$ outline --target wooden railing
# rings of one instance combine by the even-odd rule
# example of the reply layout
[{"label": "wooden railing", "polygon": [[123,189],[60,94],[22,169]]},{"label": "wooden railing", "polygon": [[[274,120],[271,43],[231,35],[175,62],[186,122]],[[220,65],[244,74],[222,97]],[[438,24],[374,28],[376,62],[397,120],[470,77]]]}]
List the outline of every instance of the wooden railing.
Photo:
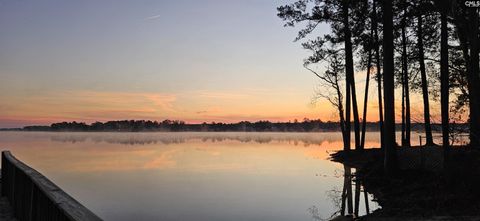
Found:
[{"label": "wooden railing", "polygon": [[101,219],[66,193],[40,173],[17,159],[8,151],[2,151],[1,169],[2,179],[1,195],[6,196],[12,206],[15,217],[20,221],[101,221]]}]

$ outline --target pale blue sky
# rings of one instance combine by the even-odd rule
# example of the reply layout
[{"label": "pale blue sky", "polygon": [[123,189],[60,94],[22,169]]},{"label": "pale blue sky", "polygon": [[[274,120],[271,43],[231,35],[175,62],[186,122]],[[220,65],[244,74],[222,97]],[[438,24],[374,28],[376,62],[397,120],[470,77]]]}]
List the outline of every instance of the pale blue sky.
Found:
[{"label": "pale blue sky", "polygon": [[[168,1],[156,0],[5,0],[0,2],[0,100],[0,127],[22,125],[34,123],[47,124],[56,120],[112,120],[118,118],[172,118],[190,121],[232,120],[269,118],[268,112],[272,110],[271,119],[287,119],[295,117],[312,117],[315,111],[309,104],[316,81],[314,77],[302,68],[302,60],[307,54],[298,43],[293,43],[298,28],[283,28],[283,23],[276,15],[276,7],[292,1],[240,0],[184,0]],[[149,106],[142,113],[134,116],[128,100],[123,104],[109,104],[110,100],[125,93],[152,96],[174,96],[170,101],[171,110],[164,110],[160,107]],[[110,95],[98,106],[99,111],[120,113],[111,117],[106,114],[96,114],[95,105],[78,98],[83,93]],[[223,110],[224,106],[232,106],[230,96],[245,96],[234,103],[235,109]],[[25,103],[37,105],[43,112],[36,113],[36,108]],[[216,107],[217,112],[207,113],[209,107]],[[85,106],[89,106],[85,116],[80,113]],[[216,96],[194,97],[200,93]],[[255,108],[259,102],[263,104]]]}]

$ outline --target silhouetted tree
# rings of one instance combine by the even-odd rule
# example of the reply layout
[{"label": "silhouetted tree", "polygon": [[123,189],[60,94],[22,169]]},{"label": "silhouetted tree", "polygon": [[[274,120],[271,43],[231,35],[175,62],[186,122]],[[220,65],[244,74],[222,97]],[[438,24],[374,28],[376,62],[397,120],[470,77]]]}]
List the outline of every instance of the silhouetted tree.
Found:
[{"label": "silhouetted tree", "polygon": [[440,12],[441,18],[441,56],[440,65],[441,97],[441,112],[442,134],[442,144],[445,150],[445,157],[448,157],[449,153],[449,94],[450,87],[449,86],[449,59],[448,30],[448,19],[447,19],[450,8],[450,2],[446,0],[436,0],[435,3]]},{"label": "silhouetted tree", "polygon": [[402,15],[400,19],[401,33],[401,39],[402,51],[401,55],[402,79],[401,84],[402,82],[402,146],[411,146],[411,119],[410,96],[410,88],[409,84],[410,78],[408,66],[407,40],[406,32],[408,15],[407,14],[408,7],[411,5],[406,1],[404,0],[399,3],[401,3],[400,7],[402,10]]},{"label": "silhouetted tree", "polygon": [[394,54],[393,31],[393,11],[392,2],[388,0],[383,0],[383,42],[384,40],[383,49],[383,54],[384,70],[383,74],[384,90],[384,98],[385,112],[384,127],[385,153],[384,166],[387,173],[393,173],[396,167],[396,154],[395,131],[395,122],[394,77],[394,60],[393,58]]},{"label": "silhouetted tree", "polygon": [[423,28],[423,10],[429,5],[423,1],[420,1],[420,5],[418,5],[417,20],[417,39],[418,57],[418,61],[420,66],[421,84],[422,93],[423,99],[424,117],[425,127],[426,141],[426,145],[429,146],[434,145],[433,141],[432,130],[430,120],[430,112],[429,97],[427,77],[425,64],[424,39],[423,41],[424,35]]},{"label": "silhouetted tree", "polygon": [[478,8],[473,8],[465,7],[463,1],[451,0],[452,6],[453,23],[454,23],[462,51],[466,66],[466,75],[468,94],[469,118],[469,128],[471,147],[480,147],[480,98],[480,87],[477,86],[480,81],[479,71],[480,73],[479,60],[479,23]]},{"label": "silhouetted tree", "polygon": [[[341,0],[341,10],[338,10],[342,13],[343,28],[343,32],[345,44],[345,60],[346,78],[347,88],[350,88],[351,92],[351,96],[353,108],[354,124],[355,145],[355,149],[360,149],[360,135],[359,118],[357,101],[356,96],[356,89],[354,73],[353,52],[352,40],[350,23],[349,14],[349,9],[351,2],[350,0]],[[350,93],[347,92],[347,105],[349,105]],[[347,109],[347,118],[350,119],[349,112],[349,106]],[[349,122],[349,120],[346,121]]]},{"label": "silhouetted tree", "polygon": [[[368,7],[366,7],[364,13],[368,14],[372,14],[370,16],[370,33],[364,35],[363,46],[363,50],[367,55],[367,62],[366,67],[367,71],[365,84],[364,101],[362,123],[361,140],[360,149],[364,149],[365,145],[366,125],[367,119],[368,101],[369,89],[370,75],[372,63],[372,50],[374,50],[374,43],[373,39],[374,35],[374,26],[373,24],[377,22],[375,16],[374,18],[374,14],[370,12]],[[377,10],[374,7],[373,10]]]},{"label": "silhouetted tree", "polygon": [[378,27],[379,19],[377,15],[377,0],[373,0],[373,4],[372,11],[375,22],[372,23],[372,29],[374,30],[375,48],[376,70],[377,91],[378,101],[379,122],[380,134],[380,140],[381,148],[384,148],[384,119],[383,115],[384,109],[383,111],[382,86],[382,78],[381,67],[380,46],[380,42],[378,32]]},{"label": "silhouetted tree", "polygon": [[[353,10],[367,6],[364,1],[338,0],[321,0],[315,1],[299,0],[291,4],[277,7],[279,17],[286,21],[286,26],[293,26],[298,23],[307,22],[306,28],[300,30],[296,40],[304,38],[314,30],[321,23],[329,23],[332,29],[332,33],[316,39],[317,42],[329,42],[337,44],[343,42],[345,54],[345,99],[346,103],[345,108],[345,116],[347,140],[350,140],[350,133],[351,129],[350,122],[351,114],[353,111],[355,140],[355,148],[360,150],[360,126],[357,101],[356,96],[356,90],[354,72],[354,63],[353,54],[354,48],[352,43],[353,33],[359,32],[363,27],[364,20],[358,10]],[[351,149],[348,141],[346,149]],[[309,4],[313,2],[313,6]]]},{"label": "silhouetted tree", "polygon": [[[304,67],[320,79],[322,85],[325,89],[317,92],[316,94],[319,98],[323,98],[327,100],[337,109],[339,117],[339,124],[341,129],[344,146],[344,150],[348,150],[347,142],[350,142],[347,135],[346,124],[344,115],[343,100],[343,95],[341,91],[340,82],[344,77],[344,72],[342,67],[344,66],[341,51],[333,48],[326,50],[324,50],[318,46],[319,42],[315,41],[311,41],[308,43],[304,44],[304,47],[312,51],[313,55],[304,60]],[[329,64],[327,70],[322,74],[318,73],[310,67],[313,64],[317,64],[323,60]],[[327,89],[332,89],[332,92],[331,92]]]}]

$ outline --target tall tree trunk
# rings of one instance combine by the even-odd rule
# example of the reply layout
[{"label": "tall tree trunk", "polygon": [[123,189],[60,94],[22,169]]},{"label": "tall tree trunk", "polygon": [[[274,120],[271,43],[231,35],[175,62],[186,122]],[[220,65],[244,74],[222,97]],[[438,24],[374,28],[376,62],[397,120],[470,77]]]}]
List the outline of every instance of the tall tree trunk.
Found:
[{"label": "tall tree trunk", "polygon": [[343,110],[341,111],[339,107],[339,109],[340,125],[342,134],[342,138],[344,145],[345,146],[347,142],[347,139],[345,125],[345,120],[343,116]]},{"label": "tall tree trunk", "polygon": [[342,8],[343,12],[343,17],[345,41],[345,58],[346,72],[346,76],[349,80],[348,79],[349,84],[346,85],[347,88],[350,87],[351,96],[354,121],[355,147],[356,150],[360,149],[360,132],[359,121],[358,108],[356,98],[355,82],[354,73],[353,53],[353,49],[351,39],[351,32],[349,22],[349,10],[350,0],[343,0],[343,4]]},{"label": "tall tree trunk", "polygon": [[479,56],[479,38],[478,36],[479,32],[478,13],[476,8],[472,8],[470,12],[471,14],[471,29],[469,30],[470,56],[470,70],[467,75],[469,94],[470,118],[470,138],[471,146],[476,148],[480,148],[480,89],[478,85],[480,81],[480,77]]},{"label": "tall tree trunk", "polygon": [[359,115],[357,101],[356,96],[355,81],[353,73],[352,75],[351,80],[351,84],[352,90],[351,88],[352,96],[352,104],[354,119],[354,125],[355,145],[355,149],[357,150],[361,150],[362,148],[362,146],[360,144],[361,140],[360,139],[360,128]]},{"label": "tall tree trunk", "polygon": [[445,161],[448,157],[449,153],[449,81],[448,46],[448,39],[447,16],[447,10],[446,5],[442,4],[441,11],[442,9],[441,16],[441,62],[440,66],[441,71],[440,75],[441,85],[441,110],[442,132],[442,138],[444,150]]},{"label": "tall tree trunk", "polygon": [[405,143],[402,144],[402,146],[411,146],[411,122],[410,105],[409,82],[408,63],[406,39],[406,25],[405,18],[403,18],[402,23],[402,59],[403,81],[404,94],[405,106]]},{"label": "tall tree trunk", "polygon": [[368,100],[368,94],[370,77],[370,73],[372,56],[371,50],[370,49],[368,57],[367,72],[365,87],[364,104],[363,113],[362,124],[361,143],[361,148],[359,149],[364,149],[365,145],[366,127],[367,122],[366,117],[367,119],[367,114],[368,104],[367,106]]},{"label": "tall tree trunk", "polygon": [[351,144],[350,146],[351,140],[351,119],[350,121],[351,115],[351,103],[350,98],[351,100],[350,87],[348,86],[350,83],[349,78],[350,77],[346,76],[346,101],[345,120],[345,135],[344,150],[348,150],[347,151],[351,149]]},{"label": "tall tree trunk", "polygon": [[401,79],[402,92],[401,99],[402,99],[401,104],[401,145],[402,147],[406,146],[406,134],[405,109],[405,87],[404,74],[405,76],[404,70],[402,70]]},{"label": "tall tree trunk", "polygon": [[[338,99],[339,100],[337,108],[338,108],[339,117],[340,121],[340,126],[344,145],[345,147],[348,141],[349,144],[349,140],[347,140],[345,120],[344,113],[343,105],[342,103],[343,97],[341,93],[339,84],[337,74],[335,76],[335,82],[336,86],[335,87]],[[334,70],[336,74],[337,73],[338,73],[338,70]]]},{"label": "tall tree trunk", "polygon": [[[345,78],[346,82],[345,86],[346,90],[346,104],[345,123],[345,127],[346,141],[345,145],[344,150],[350,150],[351,148],[351,144],[350,146],[351,140],[351,86],[350,88],[351,82],[351,77],[350,72],[353,72],[353,59],[351,56],[352,49],[351,42],[349,41],[345,40],[346,59],[345,66],[346,74]],[[343,12],[344,24],[348,24],[348,0],[343,0]],[[350,56],[349,56],[347,47],[350,46]],[[350,44],[346,43],[350,42]]]},{"label": "tall tree trunk", "polygon": [[[401,59],[402,57],[402,62],[401,83],[402,92],[401,97],[401,146],[404,147],[406,146],[406,125],[405,106],[405,88],[405,82],[406,68],[404,68],[403,61],[406,55],[406,53],[404,53],[403,49],[405,45],[404,37],[405,29],[405,12],[406,10],[404,8],[403,13],[404,13],[401,21],[402,39],[402,52]],[[402,3],[406,3],[403,0]]]},{"label": "tall tree trunk", "polygon": [[[370,41],[368,48],[368,53],[367,70],[366,81],[365,85],[364,102],[363,114],[362,123],[361,143],[361,149],[364,149],[365,145],[366,127],[367,122],[366,118],[367,118],[368,97],[369,85],[371,68],[372,56],[372,51],[371,47],[373,44],[372,45]],[[372,27],[370,35],[370,39],[374,38],[373,37],[373,27]],[[372,24],[375,22],[373,18],[372,19]]]},{"label": "tall tree trunk", "polygon": [[394,53],[393,32],[393,16],[392,1],[388,0],[383,0],[383,9],[384,13],[383,18],[383,23],[384,45],[383,47],[384,75],[383,79],[384,83],[384,93],[385,115],[384,128],[385,150],[384,167],[387,174],[393,174],[396,168],[396,154],[395,131],[395,122],[394,79],[394,61],[393,57]]},{"label": "tall tree trunk", "polygon": [[425,61],[424,57],[423,32],[423,21],[421,13],[418,17],[418,28],[417,33],[418,39],[419,61],[420,65],[421,83],[423,99],[424,113],[424,122],[426,138],[426,146],[430,146],[434,145],[433,141],[432,132],[430,121],[429,101],[428,88],[428,84],[426,74]]},{"label": "tall tree trunk", "polygon": [[478,8],[470,8],[462,10],[458,7],[464,7],[462,1],[451,1],[454,20],[463,54],[463,56],[466,62],[467,75],[467,82],[469,106],[469,125],[470,147],[480,148],[480,88],[477,84],[480,82],[479,63],[479,37]]},{"label": "tall tree trunk", "polygon": [[[472,16],[461,14],[456,14],[456,26],[458,30],[458,34],[463,53],[464,58],[466,62],[467,76],[467,83],[469,103],[469,130],[470,146],[479,148],[480,144],[480,100],[477,98],[480,97],[480,88],[476,84],[480,83],[480,78],[478,75],[479,69],[478,64],[479,60],[478,53],[479,52],[478,45],[478,23],[474,20],[478,20],[478,16]],[[474,10],[466,12],[472,13]],[[466,17],[471,17],[468,19],[463,19]]]},{"label": "tall tree trunk", "polygon": [[377,92],[378,96],[379,118],[380,142],[380,146],[383,150],[384,146],[384,137],[383,139],[384,130],[383,121],[384,123],[383,112],[383,108],[382,87],[381,66],[380,63],[380,44],[378,34],[378,30],[377,25],[378,19],[376,11],[376,1],[378,0],[373,0],[373,13],[374,21],[372,24],[372,28],[374,31],[375,44],[376,70]]}]

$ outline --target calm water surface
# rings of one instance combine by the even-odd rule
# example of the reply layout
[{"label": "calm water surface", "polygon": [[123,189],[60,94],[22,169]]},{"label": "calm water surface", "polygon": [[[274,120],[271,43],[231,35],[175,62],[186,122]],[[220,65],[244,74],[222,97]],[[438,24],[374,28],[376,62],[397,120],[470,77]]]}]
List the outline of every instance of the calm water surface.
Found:
[{"label": "calm water surface", "polygon": [[[344,183],[344,166],[327,160],[329,152],[343,148],[340,133],[65,133],[43,132],[0,132],[0,150],[10,150],[18,158],[45,175],[71,195],[105,220],[119,221],[136,220],[196,220],[205,221],[228,220],[276,221],[307,220],[319,220],[328,218],[339,209],[340,196]],[[366,146],[378,146],[378,133],[369,133]],[[378,208],[369,195],[370,211]],[[360,201],[360,214],[365,214],[364,202]]]}]

